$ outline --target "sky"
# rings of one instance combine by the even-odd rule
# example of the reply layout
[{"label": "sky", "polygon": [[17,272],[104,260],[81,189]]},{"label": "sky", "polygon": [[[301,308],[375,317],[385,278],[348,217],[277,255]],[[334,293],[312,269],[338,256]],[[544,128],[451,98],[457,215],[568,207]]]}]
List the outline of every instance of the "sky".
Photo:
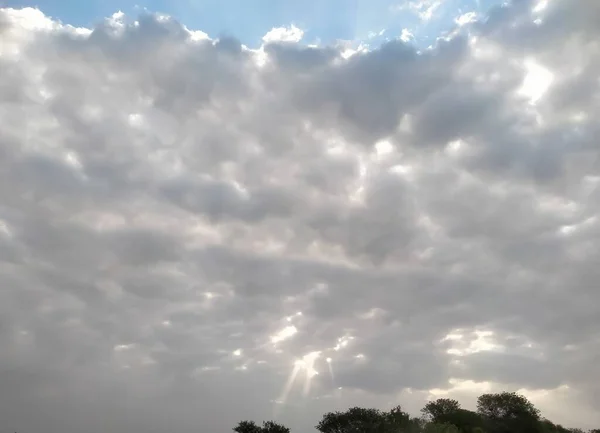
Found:
[{"label": "sky", "polygon": [[226,35],[235,37],[248,46],[254,48],[260,45],[262,37],[271,29],[294,24],[305,32],[305,42],[309,44],[330,44],[338,40],[358,40],[375,45],[401,36],[403,28],[409,30],[418,42],[426,46],[433,42],[441,33],[451,29],[456,18],[467,13],[485,14],[491,7],[503,3],[499,0],[308,0],[302,1],[290,0],[87,0],[4,0],[5,5],[12,8],[37,7],[47,15],[68,24],[89,27],[118,11],[134,17],[145,10],[172,16],[188,27],[201,30],[214,38]]},{"label": "sky", "polygon": [[[298,432],[312,431],[323,412],[357,406],[388,409],[399,404],[414,416],[428,399],[451,396],[473,410],[478,394],[505,390],[522,392],[550,419],[572,427],[597,428],[600,424],[600,316],[599,269],[600,151],[598,144],[600,105],[600,3],[594,0],[523,0],[474,14],[450,0],[424,15],[433,2],[367,7],[367,3],[340,11],[340,3],[289,3],[286,8],[253,9],[240,2],[220,7],[197,2],[178,7],[155,3],[145,12],[125,3],[45,2],[37,10],[13,1],[0,10],[0,415],[4,431],[62,433],[229,431],[240,419],[279,420]],[[393,13],[416,15],[415,25],[397,21]],[[435,12],[455,8],[437,21]]]}]

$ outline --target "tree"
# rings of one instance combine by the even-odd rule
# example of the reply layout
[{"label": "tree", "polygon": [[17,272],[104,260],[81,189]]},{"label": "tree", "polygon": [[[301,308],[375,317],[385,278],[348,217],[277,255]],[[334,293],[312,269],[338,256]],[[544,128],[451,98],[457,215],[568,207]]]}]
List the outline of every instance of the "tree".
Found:
[{"label": "tree", "polygon": [[351,408],[344,412],[331,412],[324,415],[322,419],[315,428],[322,433],[390,433],[404,431],[414,431],[414,424],[409,415],[402,411],[401,407],[397,406],[388,412],[377,410],[379,409],[368,409],[356,407]]},{"label": "tree", "polygon": [[419,430],[415,424],[414,420],[411,419],[410,415],[402,410],[401,406],[398,405],[390,410],[389,412],[383,414],[387,419],[387,431],[412,431]]},{"label": "tree", "polygon": [[543,426],[540,420],[540,413],[538,409],[522,395],[512,392],[504,392],[497,394],[484,394],[479,397],[477,403],[477,412],[487,420],[487,430],[493,433],[511,433],[515,432],[524,433],[539,433],[543,432]]},{"label": "tree", "polygon": [[421,411],[427,418],[434,422],[438,422],[438,419],[445,415],[453,413],[460,409],[460,403],[456,400],[444,398],[440,398],[436,400],[431,401],[426,404]]},{"label": "tree", "polygon": [[268,421],[263,423],[262,429],[262,433],[290,433],[290,429],[280,424],[276,423],[272,421]]},{"label": "tree", "polygon": [[479,397],[477,403],[477,411],[482,415],[490,419],[500,419],[507,418],[528,417],[536,420],[540,420],[540,411],[525,397],[519,394],[512,392],[505,392],[497,394],[484,394]]},{"label": "tree", "polygon": [[408,423],[408,426],[403,430],[407,433],[422,433],[428,424],[428,422],[422,417],[411,417]]},{"label": "tree", "polygon": [[436,400],[428,402],[421,411],[427,420],[433,423],[443,425],[448,424],[456,426],[462,433],[475,433],[476,429],[481,429],[485,426],[481,415],[471,411],[460,408],[459,401],[445,398],[441,398]]},{"label": "tree", "polygon": [[555,424],[549,420],[547,419],[543,419],[540,421],[541,427],[541,431],[544,433],[570,433],[571,429],[566,428],[563,426],[559,424]]},{"label": "tree", "polygon": [[447,423],[440,423],[430,422],[424,427],[423,433],[460,433],[459,429],[455,425]]},{"label": "tree", "polygon": [[540,421],[542,428],[542,432],[545,433],[558,433],[558,430],[556,425],[549,420],[548,419],[544,419]]},{"label": "tree", "polygon": [[272,421],[263,422],[262,426],[257,425],[254,421],[240,421],[237,426],[233,428],[233,431],[237,433],[290,433],[290,429],[280,424],[276,423]]},{"label": "tree", "polygon": [[446,423],[454,425],[463,433],[477,433],[478,429],[483,431],[485,424],[483,417],[479,414],[475,412],[464,409],[458,409],[441,415],[437,418],[437,422],[442,423]]},{"label": "tree", "polygon": [[261,433],[262,431],[261,427],[257,425],[254,421],[240,421],[237,426],[233,428],[233,431],[237,433]]},{"label": "tree", "polygon": [[344,412],[332,412],[326,413],[315,428],[322,433],[381,433],[385,432],[385,427],[386,421],[384,413],[376,409],[369,409],[354,407]]},{"label": "tree", "polygon": [[[580,428],[567,428],[542,418],[538,409],[525,397],[516,393],[502,392],[503,393],[481,395],[477,400],[477,412],[462,409],[456,400],[448,399],[440,399],[427,403],[421,411],[425,416],[418,418],[414,418],[397,406],[388,411],[371,408],[354,407],[344,411],[330,412],[323,415],[316,428],[321,433],[585,433]],[[290,429],[273,421],[267,421],[259,425],[252,421],[242,421],[232,430],[236,433],[290,433]],[[600,429],[590,429],[587,433],[600,433]]]}]

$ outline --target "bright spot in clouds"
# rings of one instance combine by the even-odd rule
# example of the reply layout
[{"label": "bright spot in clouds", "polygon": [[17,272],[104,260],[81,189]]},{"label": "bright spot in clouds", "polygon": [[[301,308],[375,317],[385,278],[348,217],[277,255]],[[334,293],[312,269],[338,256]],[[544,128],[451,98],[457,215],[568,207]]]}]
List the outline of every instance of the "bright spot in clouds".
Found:
[{"label": "bright spot in clouds", "polygon": [[338,338],[337,343],[334,347],[333,349],[336,351],[346,347],[353,338],[354,337],[349,336],[346,336]]},{"label": "bright spot in clouds", "polygon": [[405,42],[409,42],[410,40],[414,38],[414,36],[408,29],[404,28],[401,33],[400,39]]},{"label": "bright spot in clouds", "polygon": [[295,326],[291,325],[284,328],[277,333],[275,335],[271,336],[271,342],[275,344],[276,343],[289,339],[297,333],[297,329]]},{"label": "bright spot in clouds", "polygon": [[538,13],[544,10],[548,6],[549,0],[539,0],[534,7],[532,11],[535,13]]},{"label": "bright spot in clouds", "polygon": [[114,351],[120,352],[121,351],[125,351],[130,349],[134,347],[134,345],[132,344],[120,344],[122,345],[118,345],[114,346]]},{"label": "bright spot in clouds", "polygon": [[526,73],[522,86],[519,90],[519,93],[524,96],[528,97],[531,104],[535,104],[546,92],[552,82],[553,77],[551,72],[533,60],[529,59],[524,62]]},{"label": "bright spot in clouds", "polygon": [[456,24],[460,26],[462,26],[470,23],[476,21],[477,16],[476,12],[471,11],[461,15],[455,19]]}]

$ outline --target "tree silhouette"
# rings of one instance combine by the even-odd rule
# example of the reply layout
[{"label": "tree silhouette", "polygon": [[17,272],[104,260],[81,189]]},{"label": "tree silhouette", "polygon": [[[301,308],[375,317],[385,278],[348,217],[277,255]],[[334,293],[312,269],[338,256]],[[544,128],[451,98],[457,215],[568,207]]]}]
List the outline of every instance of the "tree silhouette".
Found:
[{"label": "tree silhouette", "polygon": [[263,422],[262,426],[257,425],[254,421],[240,421],[237,426],[233,428],[233,431],[237,433],[290,433],[290,429],[280,424],[270,421]]},{"label": "tree silhouette", "polygon": [[[569,429],[540,417],[540,411],[525,397],[517,393],[504,392],[496,394],[483,394],[477,400],[477,412],[462,409],[458,401],[450,399],[438,399],[427,403],[421,411],[424,416],[420,418],[413,418],[399,406],[387,411],[371,408],[352,407],[344,411],[329,412],[324,414],[315,428],[321,433],[584,433],[582,429],[573,428]],[[232,430],[237,433],[290,433],[290,428],[272,421],[263,422],[262,426],[252,421],[242,421]],[[600,433],[600,429],[592,429],[587,433]]]},{"label": "tree silhouette", "polygon": [[428,402],[421,411],[424,415],[428,417],[434,422],[439,422],[440,418],[446,415],[454,413],[460,409],[460,405],[457,400],[442,398],[432,401]]},{"label": "tree silhouette", "polygon": [[512,392],[505,392],[497,394],[484,394],[479,397],[477,403],[477,412],[486,419],[486,424],[490,433],[511,433],[515,432],[530,433],[538,433],[543,432],[543,427],[540,421],[540,411],[525,397],[519,394]]}]

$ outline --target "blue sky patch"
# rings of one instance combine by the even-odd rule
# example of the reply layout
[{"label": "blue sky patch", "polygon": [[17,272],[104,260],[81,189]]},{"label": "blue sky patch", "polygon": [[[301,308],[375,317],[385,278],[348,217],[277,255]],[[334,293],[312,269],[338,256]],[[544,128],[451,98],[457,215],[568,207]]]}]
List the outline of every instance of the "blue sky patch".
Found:
[{"label": "blue sky patch", "polygon": [[337,40],[369,41],[374,44],[401,36],[404,30],[405,36],[412,35],[417,45],[427,45],[454,26],[457,17],[470,12],[485,14],[491,7],[502,3],[498,0],[306,0],[299,1],[277,0],[52,0],[8,0],[7,5],[13,7],[37,6],[46,14],[69,24],[80,26],[90,26],[102,19],[120,10],[133,17],[144,9],[173,16],[190,28],[203,31],[214,37],[225,34],[238,38],[245,44],[252,47],[258,46],[263,35],[273,28],[294,25],[304,30],[304,42],[328,44]]}]

